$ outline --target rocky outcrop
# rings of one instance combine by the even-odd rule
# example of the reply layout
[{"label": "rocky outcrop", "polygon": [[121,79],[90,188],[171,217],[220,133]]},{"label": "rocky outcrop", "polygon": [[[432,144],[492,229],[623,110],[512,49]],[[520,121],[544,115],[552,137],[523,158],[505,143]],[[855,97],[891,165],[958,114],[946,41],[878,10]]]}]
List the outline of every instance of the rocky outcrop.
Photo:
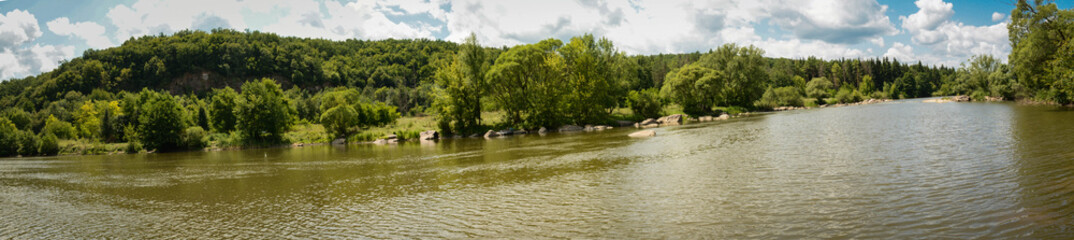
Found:
[{"label": "rocky outcrop", "polygon": [[638,131],[630,134],[627,136],[634,138],[639,138],[652,137],[656,135],[655,131],[653,130],[641,130],[643,131]]},{"label": "rocky outcrop", "polygon": [[960,96],[955,96],[951,98],[952,101],[959,102],[968,102],[972,100],[969,96],[963,95],[958,95]]},{"label": "rocky outcrop", "polygon": [[639,123],[642,126],[651,124],[656,123],[658,124],[657,120],[652,118],[648,118]]},{"label": "rocky outcrop", "polygon": [[730,118],[730,114],[729,116],[727,113],[722,113],[718,118],[717,116],[716,120],[726,120]]},{"label": "rocky outcrop", "polygon": [[548,131],[548,129],[544,127],[540,127],[538,130],[538,133],[541,134],[546,134]]},{"label": "rocky outcrop", "polygon": [[487,139],[488,138],[492,138],[502,136],[497,132],[492,130],[488,130],[483,136]]},{"label": "rocky outcrop", "polygon": [[419,134],[419,140],[434,140],[439,138],[439,134],[437,131],[433,130],[427,130],[429,131],[424,131]]},{"label": "rocky outcrop", "polygon": [[663,120],[659,122],[662,124],[671,126],[676,125],[680,125],[683,123],[684,115],[682,114],[674,114],[661,118]]},{"label": "rocky outcrop", "polygon": [[714,119],[714,117],[710,116],[701,116],[696,119],[700,122],[704,122],[713,121]]},{"label": "rocky outcrop", "polygon": [[584,128],[579,126],[573,125],[566,125],[561,127],[557,130],[560,132],[566,132],[583,131],[584,129]]},{"label": "rocky outcrop", "polygon": [[337,138],[332,141],[331,144],[336,145],[342,145],[346,143],[346,139],[344,138]]},{"label": "rocky outcrop", "polygon": [[999,97],[985,96],[985,101],[990,102],[996,102],[1003,101],[1006,100],[1002,97]]}]

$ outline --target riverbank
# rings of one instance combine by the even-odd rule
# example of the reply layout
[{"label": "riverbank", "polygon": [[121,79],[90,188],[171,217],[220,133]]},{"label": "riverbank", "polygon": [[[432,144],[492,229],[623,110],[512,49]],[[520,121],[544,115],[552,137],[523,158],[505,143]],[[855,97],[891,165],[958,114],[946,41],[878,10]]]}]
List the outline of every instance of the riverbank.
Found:
[{"label": "riverbank", "polygon": [[[508,137],[514,135],[541,134],[576,132],[596,132],[619,128],[630,128],[643,129],[724,120],[750,116],[760,113],[851,106],[880,103],[893,101],[889,99],[869,99],[854,103],[826,104],[797,107],[781,106],[769,111],[747,111],[741,108],[731,107],[716,108],[719,114],[700,116],[691,116],[682,112],[682,108],[676,105],[666,106],[663,111],[667,115],[660,118],[641,119],[625,108],[614,110],[612,116],[614,123],[578,125],[568,125],[557,128],[533,129],[515,129],[495,124],[486,124],[487,131],[478,134],[445,136],[436,131],[435,137],[422,138],[421,133],[437,129],[434,116],[415,116],[399,118],[394,124],[364,129],[359,134],[354,134],[343,140],[332,138],[330,133],[320,124],[312,123],[299,123],[283,135],[289,143],[283,144],[259,146],[242,146],[225,134],[208,135],[208,144],[204,149],[192,151],[225,151],[256,148],[292,148],[334,144],[395,144],[414,141],[439,139],[488,138]],[[104,155],[138,153],[148,153],[142,150],[130,151],[129,143],[100,143],[82,139],[60,140],[61,151],[59,155]],[[482,116],[483,122],[498,123],[504,115],[502,112],[483,112]]]}]

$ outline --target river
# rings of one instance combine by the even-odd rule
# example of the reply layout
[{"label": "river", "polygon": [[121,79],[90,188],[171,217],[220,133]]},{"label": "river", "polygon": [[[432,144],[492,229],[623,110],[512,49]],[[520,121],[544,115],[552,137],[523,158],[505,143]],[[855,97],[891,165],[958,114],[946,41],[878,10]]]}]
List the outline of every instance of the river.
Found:
[{"label": "river", "polygon": [[656,137],[641,139],[625,137],[635,129],[618,128],[604,132],[538,135],[490,139],[463,139],[393,145],[320,146],[232,151],[98,156],[73,156],[0,159],[0,239],[134,238],[503,238],[856,238],[911,239],[930,238],[1025,238],[1068,239],[1074,236],[1074,116],[1074,111],[1048,106],[1023,106],[1011,103],[924,103],[916,99],[878,104],[781,112],[727,120],[656,129]]}]

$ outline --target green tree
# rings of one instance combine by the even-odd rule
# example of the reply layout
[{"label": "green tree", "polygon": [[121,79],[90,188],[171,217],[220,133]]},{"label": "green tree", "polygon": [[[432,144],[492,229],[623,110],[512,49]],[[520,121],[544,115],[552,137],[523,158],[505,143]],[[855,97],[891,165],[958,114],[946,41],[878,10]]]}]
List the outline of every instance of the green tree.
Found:
[{"label": "green tree", "polygon": [[184,112],[182,108],[175,98],[169,94],[165,93],[143,90],[142,94],[144,105],[140,107],[141,111],[139,117],[137,133],[138,141],[142,143],[147,149],[155,149],[161,152],[173,151],[182,149],[182,145],[179,136],[186,127],[182,119],[184,119]]},{"label": "green tree", "polygon": [[289,100],[284,94],[279,85],[273,80],[266,78],[259,81],[252,81],[242,84],[242,92],[238,99],[235,111],[237,119],[237,127],[244,141],[249,144],[271,144],[284,142],[283,133],[290,129],[292,117]]},{"label": "green tree", "polygon": [[718,100],[722,97],[723,89],[726,85],[721,72],[695,64],[691,64],[682,68],[673,70],[669,72],[660,91],[664,98],[682,106],[685,113],[693,115],[702,115],[711,113],[713,108]]},{"label": "green tree", "polygon": [[60,120],[53,115],[49,115],[43,128],[41,132],[54,135],[56,137],[64,139],[68,139],[73,138],[77,135],[76,130],[72,125],[73,124]]},{"label": "green tree", "polygon": [[17,136],[19,132],[13,123],[5,117],[0,117],[0,157],[10,156],[14,156],[18,153],[19,147]]},{"label": "green tree", "polygon": [[806,88],[805,90],[808,97],[817,99],[817,103],[820,104],[824,101],[824,99],[830,96],[830,91],[832,90],[833,86],[832,82],[823,77],[814,78],[806,84]]},{"label": "green tree", "polygon": [[235,115],[235,108],[238,96],[238,94],[231,87],[225,87],[221,89],[214,89],[212,99],[209,108],[210,125],[213,131],[222,133],[226,133],[234,130],[237,119]]},{"label": "green tree", "polygon": [[664,105],[660,98],[657,89],[653,88],[636,91],[631,91],[628,93],[627,102],[635,116],[643,118],[656,118],[661,116]]},{"label": "green tree", "polygon": [[492,101],[506,113],[506,121],[509,125],[525,128],[531,128],[541,126],[557,126],[561,124],[564,114],[560,103],[567,90],[563,70],[563,60],[555,51],[563,44],[557,39],[548,39],[535,44],[528,44],[516,46],[499,56],[487,74],[489,95]]},{"label": "green tree", "polygon": [[489,66],[486,50],[479,45],[475,34],[471,34],[460,47],[453,61],[448,65],[436,71],[436,82],[440,90],[434,103],[434,108],[438,113],[438,124],[443,132],[463,133],[475,131],[481,120],[481,97],[484,93],[485,83],[485,75]]},{"label": "green tree", "polygon": [[50,133],[46,133],[42,135],[39,149],[38,151],[40,155],[47,156],[51,156],[59,154],[60,149],[58,144],[58,140],[56,136]]},{"label": "green tree", "polygon": [[19,155],[24,156],[32,156],[37,155],[40,145],[40,138],[32,132],[24,130],[18,132],[17,138],[18,144],[19,149],[18,150]]},{"label": "green tree", "polygon": [[572,38],[570,42],[556,50],[562,56],[565,68],[566,84],[569,91],[564,100],[565,113],[570,121],[576,123],[596,123],[606,120],[610,110],[616,106],[618,98],[614,94],[620,91],[623,73],[615,68],[617,62],[622,60],[622,54],[616,51],[613,43],[605,38],[596,39],[591,33]]}]

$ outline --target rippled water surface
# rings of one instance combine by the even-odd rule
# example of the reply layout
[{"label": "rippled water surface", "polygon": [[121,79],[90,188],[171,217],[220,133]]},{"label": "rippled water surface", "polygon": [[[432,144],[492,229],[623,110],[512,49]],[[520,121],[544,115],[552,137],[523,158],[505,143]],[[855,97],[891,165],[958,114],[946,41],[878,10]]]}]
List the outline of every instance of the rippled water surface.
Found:
[{"label": "rippled water surface", "polygon": [[359,145],[190,153],[0,159],[0,238],[397,238],[401,237],[434,238],[558,237],[577,238],[1027,238],[1068,239],[1074,234],[1074,111],[1003,103],[926,103],[910,100],[880,104],[784,112],[726,121],[659,128],[655,138],[632,139],[625,136],[634,129],[618,129],[596,133],[535,135],[487,140],[468,139],[392,146]]}]

